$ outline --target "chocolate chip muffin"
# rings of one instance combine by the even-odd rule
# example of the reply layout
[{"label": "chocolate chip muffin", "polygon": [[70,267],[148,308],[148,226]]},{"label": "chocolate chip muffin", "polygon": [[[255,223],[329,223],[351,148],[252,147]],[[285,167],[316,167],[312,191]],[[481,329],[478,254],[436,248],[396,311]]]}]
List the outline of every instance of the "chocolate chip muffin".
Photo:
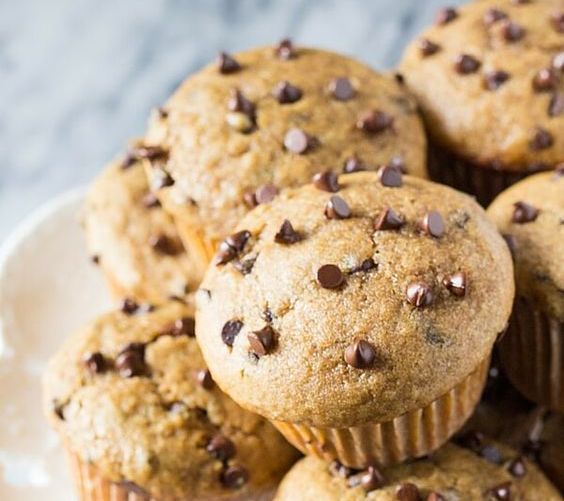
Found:
[{"label": "chocolate chip muffin", "polygon": [[216,387],[206,367],[194,338],[194,321],[191,309],[179,302],[171,302],[149,311],[140,308],[106,314],[72,337],[50,362],[45,378],[45,408],[49,420],[61,436],[71,458],[80,499],[86,501],[111,501],[124,499],[135,501],[270,499],[277,483],[296,458],[296,452],[267,421],[242,409]]},{"label": "chocolate chip muffin", "polygon": [[173,297],[183,297],[196,289],[202,274],[196,267],[185,251],[171,217],[161,207],[156,195],[149,190],[147,180],[140,159],[157,154],[154,149],[147,148],[138,142],[132,145],[125,157],[114,161],[100,174],[91,187],[87,196],[83,213],[83,223],[86,234],[88,247],[94,263],[99,264],[108,280],[111,292],[117,298],[129,297],[139,302],[161,303]]},{"label": "chocolate chip muffin", "polygon": [[515,276],[517,297],[509,329],[500,342],[500,356],[509,378],[528,398],[560,411],[564,411],[564,346],[562,342],[564,313],[564,171],[563,166],[554,172],[543,173],[532,176],[503,192],[488,209],[488,214],[505,236],[512,250],[515,264]]},{"label": "chocolate chip muffin", "polygon": [[146,161],[147,169],[166,210],[174,215],[185,245],[199,262],[207,265],[221,240],[230,233],[238,221],[251,207],[270,202],[281,187],[305,185],[319,170],[331,170],[337,173],[364,169],[373,170],[384,164],[396,165],[413,175],[426,176],[426,140],[414,100],[392,76],[385,76],[348,57],[322,50],[295,47],[287,39],[278,46],[252,50],[234,55],[221,54],[218,60],[184,82],[152,121],[146,139],[148,143],[165,148],[169,156],[160,163]]},{"label": "chocolate chip muffin", "polygon": [[535,171],[553,169],[564,157],[564,8],[561,0],[524,1],[508,0],[477,0],[457,9],[449,8],[439,11],[434,25],[425,31],[407,49],[400,67],[407,85],[418,98],[430,138],[431,148],[430,173],[432,178],[476,195],[480,204],[487,205],[504,188]]},{"label": "chocolate chip muffin", "polygon": [[[259,206],[240,222],[235,232],[225,239],[197,295],[197,336],[212,374],[222,389],[243,406],[269,418],[300,450],[358,468],[374,462],[385,464],[428,453],[442,444],[468,418],[481,394],[494,339],[506,326],[514,296],[511,258],[503,240],[474,199],[447,187],[402,174],[398,169],[387,166],[374,173],[357,173],[333,178],[319,175],[314,184],[282,192],[272,203]],[[496,304],[495,309],[483,308],[485,304]]]},{"label": "chocolate chip muffin", "polygon": [[533,463],[510,448],[499,443],[486,441],[487,454],[480,454],[450,442],[428,458],[413,462],[380,470],[374,467],[361,471],[352,470],[337,463],[329,464],[312,457],[302,459],[290,471],[280,485],[274,501],[292,501],[298,499],[302,501],[333,500],[359,501],[363,500],[386,501],[435,501],[466,500],[470,501],[503,500],[529,500],[560,501],[562,497]]}]

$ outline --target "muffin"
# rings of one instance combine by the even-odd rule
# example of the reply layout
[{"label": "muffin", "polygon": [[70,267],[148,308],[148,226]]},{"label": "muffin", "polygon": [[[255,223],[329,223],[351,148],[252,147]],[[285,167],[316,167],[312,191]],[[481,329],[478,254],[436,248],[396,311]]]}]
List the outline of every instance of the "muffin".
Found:
[{"label": "muffin", "polygon": [[438,13],[435,24],[409,45],[400,66],[407,85],[418,99],[430,139],[430,178],[475,195],[484,207],[503,189],[535,171],[553,169],[564,157],[564,7],[561,0],[526,1],[500,0],[477,0],[457,9],[447,8]]},{"label": "muffin", "polygon": [[113,295],[118,298],[129,297],[139,302],[160,303],[174,297],[183,297],[197,288],[201,274],[185,251],[171,217],[162,209],[156,195],[151,192],[140,159],[152,154],[138,142],[132,145],[124,158],[116,159],[95,180],[87,195],[82,219],[92,260],[101,267],[106,277]]},{"label": "muffin", "polygon": [[481,455],[451,443],[447,444],[431,456],[425,459],[380,470],[374,467],[358,472],[335,463],[329,464],[312,457],[302,459],[290,471],[280,485],[274,501],[292,501],[298,499],[302,501],[359,501],[364,500],[391,501],[504,500],[526,500],[561,501],[561,497],[555,489],[534,464],[503,444],[488,441],[488,455]]},{"label": "muffin", "polygon": [[278,46],[252,50],[234,55],[222,54],[216,61],[185,81],[161,110],[154,114],[146,139],[147,144],[161,146],[169,155],[160,162],[145,162],[149,176],[158,187],[172,183],[159,189],[159,196],[166,210],[173,214],[187,248],[201,266],[208,264],[221,240],[231,232],[239,220],[252,206],[270,202],[280,188],[305,184],[319,171],[349,172],[362,169],[374,170],[385,163],[400,166],[413,175],[426,176],[426,140],[414,100],[392,75],[380,75],[368,67],[346,56],[315,49],[294,47],[287,39]]},{"label": "muffin", "polygon": [[156,501],[270,499],[279,480],[296,458],[296,452],[267,421],[242,409],[216,387],[205,365],[193,336],[194,323],[191,309],[179,302],[170,302],[150,311],[141,309],[113,312],[102,316],[71,338],[51,361],[45,376],[44,394],[46,414],[62,439],[71,461],[80,501]]},{"label": "muffin", "polygon": [[[505,243],[473,199],[447,187],[402,174],[396,168],[384,167],[377,173],[342,174],[336,181],[337,193],[328,192],[322,182],[284,191],[270,204],[256,207],[223,243],[196,297],[198,309],[196,334],[211,373],[222,389],[241,405],[268,418],[302,451],[358,468],[377,462],[384,465],[428,453],[443,444],[471,413],[482,391],[493,343],[507,323],[513,298],[512,262]],[[493,311],[482,306],[486,303],[497,305]]]},{"label": "muffin", "polygon": [[499,231],[505,235],[513,253],[516,285],[516,300],[508,332],[500,341],[500,358],[510,380],[526,397],[560,412],[564,411],[564,346],[562,342],[564,314],[564,268],[563,264],[564,248],[564,172],[560,169],[552,173],[541,173],[524,180],[500,194],[488,209],[488,216],[497,224]]}]

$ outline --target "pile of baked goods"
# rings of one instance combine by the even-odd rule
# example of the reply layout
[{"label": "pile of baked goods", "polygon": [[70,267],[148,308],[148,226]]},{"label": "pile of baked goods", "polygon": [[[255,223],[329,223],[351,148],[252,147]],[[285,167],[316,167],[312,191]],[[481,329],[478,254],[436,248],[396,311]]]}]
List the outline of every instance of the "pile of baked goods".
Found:
[{"label": "pile of baked goods", "polygon": [[216,61],[187,79],[152,117],[144,137],[135,141],[94,181],[85,204],[83,222],[93,262],[100,267],[120,307],[73,334],[52,360],[45,377],[45,409],[68,454],[81,501],[298,500],[561,500],[564,481],[564,7],[561,0],[478,0],[462,7],[441,9],[434,25],[409,45],[397,72],[380,73],[349,57],[282,41],[278,45],[235,54],[221,53]]}]

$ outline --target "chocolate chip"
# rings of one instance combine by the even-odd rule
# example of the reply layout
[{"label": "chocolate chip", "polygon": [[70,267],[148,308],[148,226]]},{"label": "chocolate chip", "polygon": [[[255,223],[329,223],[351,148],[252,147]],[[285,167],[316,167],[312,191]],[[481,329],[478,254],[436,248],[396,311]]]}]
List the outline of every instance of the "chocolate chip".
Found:
[{"label": "chocolate chip", "polygon": [[301,89],[291,84],[287,81],[282,81],[277,84],[273,90],[273,94],[277,100],[281,104],[290,104],[296,102],[301,99],[302,95]]},{"label": "chocolate chip", "polygon": [[152,235],[149,239],[149,245],[157,252],[164,255],[173,256],[177,255],[182,252],[183,249],[178,239],[170,237],[161,233],[160,235]]},{"label": "chocolate chip", "polygon": [[329,92],[333,98],[339,101],[347,101],[351,99],[355,94],[355,90],[351,83],[349,79],[344,77],[339,77],[331,81],[329,85]]},{"label": "chocolate chip", "polygon": [[426,501],[446,501],[444,497],[442,495],[435,491],[433,491],[429,493],[426,499]]},{"label": "chocolate chip", "polygon": [[418,308],[423,308],[429,306],[433,301],[433,293],[431,287],[424,283],[420,282],[415,282],[408,285],[406,292],[407,299],[410,303]]},{"label": "chocolate chip", "polygon": [[421,497],[420,492],[418,488],[415,484],[411,483],[405,483],[398,486],[395,493],[396,497],[399,501],[421,501]]},{"label": "chocolate chip", "polygon": [[511,460],[507,467],[508,470],[511,475],[517,478],[521,478],[525,476],[527,472],[527,468],[523,457],[518,457],[512,460]]},{"label": "chocolate chip", "polygon": [[195,319],[192,317],[186,316],[175,320],[169,333],[174,336],[182,336],[195,337]]},{"label": "chocolate chip", "polygon": [[529,147],[533,150],[537,151],[549,148],[553,145],[554,141],[552,134],[548,131],[540,127],[537,127],[529,143]]},{"label": "chocolate chip", "polygon": [[234,57],[229,54],[225,52],[221,52],[218,57],[217,61],[218,69],[221,74],[229,74],[234,73],[240,70],[241,66]]},{"label": "chocolate chip", "polygon": [[255,193],[255,197],[257,204],[269,203],[275,198],[278,193],[278,190],[276,186],[272,184],[266,184],[256,189]]},{"label": "chocolate chip", "polygon": [[338,176],[333,172],[327,169],[327,171],[315,173],[313,177],[312,181],[315,187],[321,190],[334,193],[339,191],[340,187],[338,180]]},{"label": "chocolate chip", "polygon": [[337,460],[335,460],[330,463],[329,467],[329,471],[333,477],[349,478],[354,472],[354,470],[344,465]]},{"label": "chocolate chip", "polygon": [[507,14],[499,9],[495,8],[490,8],[485,13],[483,18],[485,24],[489,26],[501,20],[509,18]]},{"label": "chocolate chip", "polygon": [[224,343],[228,346],[233,346],[235,338],[239,333],[243,326],[243,322],[239,320],[230,320],[225,323],[222,329],[221,336]]},{"label": "chocolate chip", "polygon": [[561,12],[556,12],[552,14],[551,19],[551,23],[555,31],[559,33],[564,33],[564,11],[559,11]]},{"label": "chocolate chip", "polygon": [[466,293],[467,284],[467,280],[465,272],[459,272],[447,277],[443,281],[443,285],[448,289],[450,293],[457,297],[464,297]]},{"label": "chocolate chip", "polygon": [[362,369],[372,368],[376,359],[376,353],[374,347],[368,342],[364,340],[356,340],[345,349],[344,355],[344,359],[347,364],[355,368]]},{"label": "chocolate chip", "polygon": [[511,499],[511,482],[505,482],[498,485],[488,490],[486,494],[493,496],[497,500],[502,501]]},{"label": "chocolate chip", "polygon": [[141,160],[146,159],[150,161],[159,160],[164,160],[168,158],[168,150],[158,145],[138,145],[129,150],[128,155],[135,160]]},{"label": "chocolate chip", "polygon": [[144,375],[146,372],[146,367],[144,358],[145,350],[145,345],[141,343],[131,343],[124,348],[123,348],[116,358],[115,362],[115,366],[120,376],[126,378]]},{"label": "chocolate chip", "polygon": [[279,230],[275,235],[275,242],[288,245],[293,244],[301,240],[301,237],[299,233],[295,231],[290,221],[286,219],[282,224]]},{"label": "chocolate chip", "polygon": [[157,191],[163,188],[171,186],[174,184],[174,180],[166,170],[162,169],[157,169],[153,178],[151,182],[151,186],[152,190]]},{"label": "chocolate chip", "polygon": [[168,118],[169,114],[168,110],[162,107],[157,107],[156,109],[157,115],[158,113],[159,118],[164,119]]},{"label": "chocolate chip", "polygon": [[373,110],[362,113],[359,117],[356,123],[357,128],[369,134],[377,134],[382,132],[391,127],[393,123],[393,118],[386,113],[378,110]]},{"label": "chocolate chip", "polygon": [[224,470],[221,474],[220,479],[222,483],[225,487],[234,489],[242,487],[249,479],[249,474],[247,470],[243,467],[239,465],[231,465]]},{"label": "chocolate chip", "polygon": [[234,443],[228,438],[223,435],[218,433],[212,437],[209,441],[206,446],[206,451],[215,458],[221,461],[226,461],[232,458],[236,453],[236,448]]},{"label": "chocolate chip", "polygon": [[403,74],[398,72],[395,72],[394,74],[394,78],[397,83],[402,86],[405,84],[405,78]]},{"label": "chocolate chip", "polygon": [[352,213],[350,208],[346,201],[340,197],[336,195],[331,196],[325,208],[325,216],[329,219],[346,219],[350,217]]},{"label": "chocolate chip", "polygon": [[367,272],[373,269],[377,269],[377,264],[375,262],[372,258],[368,258],[364,260],[363,260],[360,265],[352,269],[351,268],[351,273],[363,272]]},{"label": "chocolate chip", "polygon": [[506,71],[500,70],[494,70],[487,72],[484,76],[484,87],[488,90],[492,91],[496,90],[508,80],[509,80],[510,76]]},{"label": "chocolate chip", "polygon": [[374,223],[374,230],[395,230],[401,228],[404,224],[404,219],[391,208],[385,208],[380,214]]},{"label": "chocolate chip", "polygon": [[325,264],[320,267],[317,272],[317,280],[321,287],[328,289],[335,289],[340,287],[344,282],[345,278],[338,266],[331,264]]},{"label": "chocolate chip", "polygon": [[444,222],[442,217],[440,213],[436,211],[429,211],[424,217],[421,223],[421,226],[424,232],[430,236],[437,238],[439,238],[444,235],[445,229]]},{"label": "chocolate chip", "polygon": [[474,73],[480,68],[481,62],[473,56],[468,54],[461,54],[455,58],[455,70],[460,74],[465,75],[469,74]]},{"label": "chocolate chip", "polygon": [[291,128],[286,134],[284,140],[284,145],[287,150],[293,153],[299,154],[303,154],[307,151],[310,145],[310,137],[302,130],[298,128]]},{"label": "chocolate chip", "polygon": [[243,194],[243,200],[246,206],[250,209],[251,209],[257,206],[258,204],[256,200],[255,193],[252,191],[248,191]]},{"label": "chocolate chip", "polygon": [[253,268],[257,258],[256,256],[251,256],[253,257],[248,257],[244,259],[233,262],[233,266],[243,275],[247,275],[251,272]]},{"label": "chocolate chip", "polygon": [[203,389],[210,390],[214,388],[214,382],[210,372],[208,369],[203,369],[196,372],[196,379],[198,383]]},{"label": "chocolate chip", "polygon": [[394,167],[386,165],[381,167],[378,171],[378,177],[381,184],[386,187],[400,187],[402,184],[402,174],[400,170]]},{"label": "chocolate chip", "polygon": [[215,258],[215,264],[218,265],[224,264],[232,260],[243,250],[246,243],[250,237],[250,232],[247,230],[242,230],[227,237],[221,244]]},{"label": "chocolate chip", "polygon": [[486,445],[480,450],[479,455],[485,459],[489,462],[495,464],[501,464],[503,461],[501,453],[498,448],[494,445]]},{"label": "chocolate chip", "polygon": [[446,7],[441,9],[437,12],[436,19],[436,24],[440,25],[444,25],[452,21],[458,17],[458,13],[455,8],[451,7]]},{"label": "chocolate chip", "polygon": [[84,363],[89,371],[92,375],[99,374],[103,373],[106,369],[106,361],[102,353],[98,352],[88,353],[84,358]]},{"label": "chocolate chip", "polygon": [[275,348],[276,342],[276,333],[272,327],[267,325],[262,329],[258,331],[253,331],[247,335],[250,347],[250,352],[259,357],[269,354]]},{"label": "chocolate chip", "polygon": [[52,403],[52,406],[53,412],[58,419],[62,421],[65,421],[64,410],[65,406],[57,401],[55,399]]},{"label": "chocolate chip", "polygon": [[556,54],[552,59],[552,67],[556,70],[560,71],[564,71],[564,51]]},{"label": "chocolate chip", "polygon": [[155,193],[151,192],[148,192],[143,196],[142,201],[143,206],[147,208],[151,208],[160,207],[160,202]]},{"label": "chocolate chip", "polygon": [[506,19],[503,23],[502,32],[504,39],[508,42],[514,42],[518,41],[524,37],[525,33],[524,28],[520,25],[516,23]]},{"label": "chocolate chip", "polygon": [[275,53],[277,57],[284,60],[288,60],[296,56],[296,52],[292,42],[290,39],[283,39],[278,44],[275,49]]},{"label": "chocolate chip", "polygon": [[551,68],[543,68],[536,73],[534,77],[532,82],[533,88],[536,92],[546,92],[554,90],[557,86],[559,81],[558,75],[557,75],[555,70]]},{"label": "chocolate chip", "polygon": [[370,492],[385,485],[385,479],[377,468],[369,465],[367,469],[349,477],[347,484],[350,487],[362,486],[365,492]]},{"label": "chocolate chip", "polygon": [[441,49],[440,45],[428,39],[424,38],[419,41],[419,49],[423,57],[427,57],[435,54]]},{"label": "chocolate chip", "polygon": [[90,259],[93,264],[97,265],[99,264],[101,259],[99,255],[95,254],[91,256]]},{"label": "chocolate chip", "polygon": [[553,117],[561,115],[564,111],[564,93],[560,92],[555,92],[551,97],[550,102],[549,100],[548,114]]},{"label": "chocolate chip", "polygon": [[343,167],[343,173],[349,173],[358,172],[366,170],[366,168],[361,161],[355,154],[346,160]]},{"label": "chocolate chip", "polygon": [[122,301],[120,309],[124,314],[130,315],[134,314],[139,308],[139,304],[137,302],[130,298],[124,298]]},{"label": "chocolate chip", "polygon": [[512,221],[516,223],[521,224],[528,223],[534,221],[537,217],[540,211],[536,208],[531,205],[521,201],[519,201],[514,203],[514,211],[512,217]]},{"label": "chocolate chip", "polygon": [[254,126],[256,119],[256,111],[254,103],[247,99],[239,89],[233,89],[230,97],[228,101],[228,109],[232,112],[241,113],[247,117],[253,126]]}]

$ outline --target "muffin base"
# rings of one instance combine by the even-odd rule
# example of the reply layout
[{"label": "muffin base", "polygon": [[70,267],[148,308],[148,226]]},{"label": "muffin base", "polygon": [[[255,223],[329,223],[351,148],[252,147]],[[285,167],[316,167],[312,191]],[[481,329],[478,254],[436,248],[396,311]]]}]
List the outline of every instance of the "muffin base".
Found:
[{"label": "muffin base", "polygon": [[288,422],[277,421],[273,423],[289,442],[305,454],[316,456],[327,461],[336,460],[349,467],[362,468],[375,464],[386,466],[426,455],[443,445],[453,434],[459,430],[472,413],[480,398],[486,379],[490,360],[488,356],[470,375],[446,393],[424,407],[409,412],[390,421],[381,423],[368,423],[347,428],[316,427]]},{"label": "muffin base", "polygon": [[428,167],[431,180],[447,185],[474,196],[482,206],[487,207],[500,192],[529,175],[534,174],[538,170],[520,171],[504,171],[471,162],[452,153],[436,145],[429,144],[429,163]]},{"label": "muffin base", "polygon": [[527,298],[519,297],[515,303],[508,330],[499,343],[499,350],[501,361],[509,379],[520,392],[532,401],[542,404],[555,411],[564,412],[564,350],[563,325],[559,320],[550,316],[539,310]]},{"label": "muffin base", "polygon": [[[214,257],[218,249],[221,240],[207,238],[204,234],[203,230],[196,228],[184,226],[176,218],[177,228],[183,244],[198,270],[205,270]],[[200,280],[204,277],[202,276]]]}]

